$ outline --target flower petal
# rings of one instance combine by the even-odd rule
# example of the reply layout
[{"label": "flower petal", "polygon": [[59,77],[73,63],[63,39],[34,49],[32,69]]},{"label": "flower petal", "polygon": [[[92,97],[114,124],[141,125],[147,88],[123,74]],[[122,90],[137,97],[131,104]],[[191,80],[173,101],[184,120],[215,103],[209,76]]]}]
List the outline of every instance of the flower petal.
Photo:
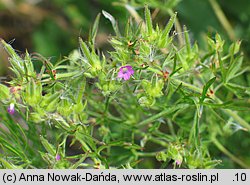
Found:
[{"label": "flower petal", "polygon": [[124,75],[122,71],[119,71],[118,74],[118,78],[123,78]]},{"label": "flower petal", "polygon": [[124,80],[129,80],[130,78],[130,74],[129,73],[125,73],[123,76]]},{"label": "flower petal", "polygon": [[56,161],[58,161],[62,158],[61,157],[58,153],[55,158],[56,158]]},{"label": "flower petal", "polygon": [[123,78],[125,80],[129,80],[131,75],[135,74],[134,73],[134,69],[133,71],[132,66],[128,65],[126,66],[124,66],[120,67],[118,74],[117,78],[118,77],[119,78]]},{"label": "flower petal", "polygon": [[134,70],[132,68],[129,70],[127,71],[131,74],[129,75],[132,75],[134,74]]}]

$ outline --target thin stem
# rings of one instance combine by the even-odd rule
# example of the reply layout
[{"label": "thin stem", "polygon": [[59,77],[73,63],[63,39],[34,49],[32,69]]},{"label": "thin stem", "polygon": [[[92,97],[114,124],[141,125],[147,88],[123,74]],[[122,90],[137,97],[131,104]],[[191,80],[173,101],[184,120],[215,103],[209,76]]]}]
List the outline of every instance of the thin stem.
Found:
[{"label": "thin stem", "polygon": [[172,79],[171,78],[172,82],[180,84],[182,84],[182,86],[188,87],[190,89],[196,92],[201,93],[202,93],[202,89],[193,85],[177,79]]},{"label": "thin stem", "polygon": [[[141,157],[155,157],[158,152],[147,152],[149,153],[145,152],[137,152],[136,154]],[[165,152],[165,150],[162,151]],[[160,150],[159,152],[161,152]]]},{"label": "thin stem", "polygon": [[[250,125],[235,112],[231,110],[227,109],[223,109],[223,112],[230,116],[238,123],[242,126],[248,130],[246,131],[250,131]],[[222,101],[220,99],[215,97],[215,99],[218,103],[222,103]]]},{"label": "thin stem", "polygon": [[172,136],[176,136],[175,131],[173,124],[171,120],[168,120],[167,122],[170,132]]},{"label": "thin stem", "polygon": [[[148,141],[150,141],[160,145],[167,148],[168,146],[169,145],[165,142],[157,139],[150,135],[148,135]],[[136,131],[135,132],[135,133],[143,137],[147,135],[147,134],[138,130]]]},{"label": "thin stem", "polygon": [[219,20],[223,27],[226,31],[228,35],[231,40],[235,40],[236,37],[235,36],[233,28],[227,19],[225,15],[220,6],[216,0],[209,0],[210,3],[218,19]]},{"label": "thin stem", "polygon": [[152,137],[148,139],[150,140],[149,141],[153,142],[160,145],[164,147],[168,147],[168,144],[165,142]]},{"label": "thin stem", "polygon": [[[224,113],[231,117],[242,126],[248,130],[249,132],[250,130],[250,125],[235,112],[227,109],[222,109]],[[183,86],[187,87],[192,90],[197,92],[200,93],[202,92],[202,89],[195,86],[191,84],[189,84],[180,80],[176,79],[170,79],[174,82],[180,84],[182,83]],[[214,95],[215,102],[216,100],[218,103],[222,103],[222,101]]]},{"label": "thin stem", "polygon": [[181,104],[177,105],[167,108],[159,113],[152,116],[144,120],[137,124],[139,125],[136,126],[140,127],[152,122],[156,120],[157,120],[157,119],[172,113],[178,110],[179,109],[184,108],[188,106],[187,104]]},{"label": "thin stem", "polygon": [[161,9],[157,8],[153,11],[152,16],[152,20],[154,20],[159,12],[160,10]]},{"label": "thin stem", "polygon": [[145,27],[145,24],[143,20],[133,7],[127,4],[126,3],[125,7],[129,12],[131,15],[135,20],[137,24],[142,24],[142,28],[145,29],[146,25]]},{"label": "thin stem", "polygon": [[108,111],[110,99],[110,96],[108,96],[107,98],[106,96],[105,108],[104,113],[106,113]]},{"label": "thin stem", "polygon": [[230,158],[236,163],[242,167],[248,169],[250,168],[250,166],[249,166],[235,156],[229,151],[215,138],[212,139],[212,140],[214,144],[215,144],[218,149]]}]

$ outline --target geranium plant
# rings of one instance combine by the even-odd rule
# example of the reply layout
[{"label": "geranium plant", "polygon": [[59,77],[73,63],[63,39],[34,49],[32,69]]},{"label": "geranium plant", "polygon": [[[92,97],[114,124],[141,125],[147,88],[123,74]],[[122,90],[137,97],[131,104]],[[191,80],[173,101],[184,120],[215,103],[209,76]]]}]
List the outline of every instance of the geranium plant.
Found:
[{"label": "geranium plant", "polygon": [[[1,43],[10,56],[9,60],[13,74],[13,80],[0,84],[0,168],[96,168],[100,169],[121,168],[214,168],[224,160],[211,154],[211,146],[216,148],[241,168],[249,168],[250,164],[237,157],[221,144],[220,139],[239,131],[249,133],[250,127],[243,112],[249,109],[249,87],[237,83],[237,78],[240,78],[247,69],[242,69],[243,55],[240,51],[240,41],[232,43],[230,47],[225,47],[224,42],[218,33],[214,38],[207,38],[207,50],[200,50],[197,43],[191,43],[187,28],[183,27],[184,46],[175,40],[178,33],[174,30],[175,21],[177,14],[173,14],[164,29],[152,23],[150,10],[145,6],[145,20],[139,24],[130,19],[126,23],[124,31],[119,31],[119,26],[112,15],[105,11],[101,13],[111,22],[115,34],[109,39],[112,49],[105,54],[94,46],[101,14],[98,15],[91,30],[89,40],[85,42],[79,37],[79,49],[74,50],[71,54],[54,64],[44,57],[37,54],[31,54],[27,52],[20,57],[10,45],[1,39]],[[34,62],[42,62],[42,68],[34,70]]]}]

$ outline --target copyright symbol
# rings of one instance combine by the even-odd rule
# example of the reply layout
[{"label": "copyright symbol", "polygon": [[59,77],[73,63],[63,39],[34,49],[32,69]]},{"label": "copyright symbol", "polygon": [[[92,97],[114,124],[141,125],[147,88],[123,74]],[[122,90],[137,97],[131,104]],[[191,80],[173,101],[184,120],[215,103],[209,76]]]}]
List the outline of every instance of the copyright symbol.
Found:
[{"label": "copyright symbol", "polygon": [[10,174],[4,173],[3,177],[3,181],[4,183],[11,182],[15,183],[16,179],[16,175],[13,173],[14,174]]}]

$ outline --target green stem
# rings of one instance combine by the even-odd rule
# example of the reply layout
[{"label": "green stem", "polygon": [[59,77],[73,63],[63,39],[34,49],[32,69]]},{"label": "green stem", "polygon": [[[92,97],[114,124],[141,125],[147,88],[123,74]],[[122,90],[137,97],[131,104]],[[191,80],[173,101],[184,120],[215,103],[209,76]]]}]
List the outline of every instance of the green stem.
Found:
[{"label": "green stem", "polygon": [[105,108],[104,112],[105,114],[108,110],[110,100],[110,96],[108,96],[107,98],[106,96]]},{"label": "green stem", "polygon": [[[227,109],[223,109],[223,112],[227,114],[228,115],[229,115],[238,123],[242,126],[248,130],[246,131],[250,131],[250,125],[235,112],[231,110]],[[217,100],[218,103],[222,103],[222,101],[220,99],[216,98],[214,99]]]},{"label": "green stem", "polygon": [[218,149],[230,158],[236,163],[242,167],[248,169],[250,168],[250,166],[249,166],[242,161],[236,157],[229,151],[215,138],[212,139],[212,140],[214,144],[215,144]]},{"label": "green stem", "polygon": [[153,142],[167,148],[168,146],[169,145],[165,142],[152,137],[148,139],[150,140],[149,141]]},{"label": "green stem", "polygon": [[142,23],[142,24],[145,29],[145,22],[144,24],[143,20],[133,7],[129,6],[131,5],[126,4],[125,7],[129,12],[130,13],[133,18],[134,16],[134,18],[137,23],[138,24]]},{"label": "green stem", "polygon": [[[250,125],[235,112],[227,109],[223,109],[223,112],[234,119],[234,120],[249,131],[250,131]],[[202,93],[202,89],[187,83],[177,79],[170,79],[175,83],[181,84],[182,82],[182,85],[190,89],[199,93]],[[216,100],[218,103],[222,103],[222,101],[214,95],[215,102]]]},{"label": "green stem", "polygon": [[200,119],[198,115],[199,108],[198,110],[197,108],[194,119],[194,123],[191,131],[189,137],[189,142],[191,143],[193,140],[197,149],[198,148],[200,147],[200,143],[199,132],[200,128],[199,130],[199,119]]},{"label": "green stem", "polygon": [[[109,113],[107,113],[107,119],[112,121],[119,122],[123,122],[123,120],[114,116]],[[98,118],[103,118],[104,115],[99,113],[97,113],[93,111],[86,111],[88,115],[89,114],[91,116]]]},{"label": "green stem", "polygon": [[225,112],[233,117],[235,121],[237,121],[240,125],[244,127],[249,131],[250,131],[250,125],[236,113],[230,110],[224,110],[224,112]]},{"label": "green stem", "polygon": [[167,123],[171,134],[172,136],[176,136],[174,127],[172,122],[171,121],[170,119]]},{"label": "green stem", "polygon": [[[141,157],[155,157],[158,152],[151,152],[145,153],[141,152],[137,152],[136,154]],[[165,153],[165,150],[164,151]]]},{"label": "green stem", "polygon": [[182,86],[188,87],[190,89],[196,92],[201,93],[202,93],[202,88],[197,87],[192,85],[192,84],[187,83],[177,79],[171,79],[172,82],[177,83],[179,84],[177,85],[182,84]]},{"label": "green stem", "polygon": [[[147,137],[149,138],[148,141],[150,141],[160,145],[167,148],[168,146],[169,145],[165,142],[157,139],[150,135]],[[138,130],[136,131],[135,132],[135,133],[141,135],[139,136],[145,137],[147,134]]]},{"label": "green stem", "polygon": [[187,104],[180,104],[178,105],[177,105],[167,108],[161,112],[150,117],[139,123],[138,124],[137,126],[140,127],[152,122],[156,120],[157,120],[157,119],[172,113],[178,110],[179,109],[184,108],[188,106]]},{"label": "green stem", "polygon": [[231,40],[235,40],[235,36],[234,31],[231,25],[227,19],[220,6],[216,0],[209,0],[210,3],[214,11],[214,12],[216,15],[221,24],[226,31]]}]

